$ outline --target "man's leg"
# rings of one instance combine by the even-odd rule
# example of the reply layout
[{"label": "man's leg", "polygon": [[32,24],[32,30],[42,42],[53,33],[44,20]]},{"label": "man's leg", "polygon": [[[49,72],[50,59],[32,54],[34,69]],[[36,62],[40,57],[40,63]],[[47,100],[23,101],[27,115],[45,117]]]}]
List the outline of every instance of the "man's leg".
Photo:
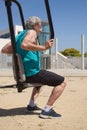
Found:
[{"label": "man's leg", "polygon": [[28,105],[27,106],[26,111],[31,111],[38,110],[42,110],[38,107],[37,106],[35,103],[35,101],[39,94],[41,90],[41,86],[37,87],[34,87],[32,91],[31,97]]},{"label": "man's leg", "polygon": [[59,85],[55,87],[54,87],[48,100],[47,104],[42,111],[40,115],[40,117],[45,118],[53,118],[51,117],[55,118],[59,116],[59,114],[57,114],[53,109],[52,111],[52,107],[55,102],[61,95],[66,86],[66,82],[64,79],[64,82]]},{"label": "man's leg", "polygon": [[[39,87],[35,87],[33,88],[30,100],[30,102],[33,101],[35,105],[35,100],[38,96],[41,90],[41,86]],[[30,104],[30,103],[29,102],[29,104]]]},{"label": "man's leg", "polygon": [[57,86],[53,88],[52,92],[47,103],[48,106],[53,106],[53,105],[55,102],[61,95],[66,86],[66,81],[64,81],[64,82]]}]

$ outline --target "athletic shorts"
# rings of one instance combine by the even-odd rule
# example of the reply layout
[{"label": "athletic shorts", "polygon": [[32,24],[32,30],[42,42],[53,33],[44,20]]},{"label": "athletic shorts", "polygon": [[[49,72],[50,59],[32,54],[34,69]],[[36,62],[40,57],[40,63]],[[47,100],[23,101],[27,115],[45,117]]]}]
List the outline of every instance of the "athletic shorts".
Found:
[{"label": "athletic shorts", "polygon": [[59,84],[63,83],[64,79],[64,77],[52,72],[45,70],[40,70],[40,72],[30,77],[26,77],[26,82],[29,83],[39,83],[43,85],[54,86],[61,85]]}]

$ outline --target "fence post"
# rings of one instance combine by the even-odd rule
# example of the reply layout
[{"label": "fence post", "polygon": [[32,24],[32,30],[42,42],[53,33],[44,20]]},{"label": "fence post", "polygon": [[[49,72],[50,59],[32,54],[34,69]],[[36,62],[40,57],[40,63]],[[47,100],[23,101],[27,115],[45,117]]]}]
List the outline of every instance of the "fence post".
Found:
[{"label": "fence post", "polygon": [[58,38],[56,38],[55,41],[55,67],[57,70],[58,66],[58,53],[57,55],[58,49]]},{"label": "fence post", "polygon": [[82,34],[81,37],[81,69],[84,70],[84,34]]}]

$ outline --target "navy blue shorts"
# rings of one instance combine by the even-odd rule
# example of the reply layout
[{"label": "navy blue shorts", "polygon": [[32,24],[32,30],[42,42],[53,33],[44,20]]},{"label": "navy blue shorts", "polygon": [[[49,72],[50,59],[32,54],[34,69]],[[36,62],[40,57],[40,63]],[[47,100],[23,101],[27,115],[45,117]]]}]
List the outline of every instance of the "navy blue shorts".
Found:
[{"label": "navy blue shorts", "polygon": [[29,83],[39,83],[45,85],[54,86],[61,85],[59,84],[63,83],[64,79],[64,77],[52,72],[45,70],[40,70],[40,72],[30,77],[26,77],[26,82]]}]

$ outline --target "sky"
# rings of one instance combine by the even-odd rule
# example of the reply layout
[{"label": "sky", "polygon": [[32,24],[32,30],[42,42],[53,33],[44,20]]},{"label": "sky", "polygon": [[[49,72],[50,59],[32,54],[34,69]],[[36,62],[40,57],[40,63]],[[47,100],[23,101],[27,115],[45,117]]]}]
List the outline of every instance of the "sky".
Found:
[{"label": "sky", "polygon": [[[55,34],[55,38],[58,38],[58,50],[61,51],[66,49],[67,48],[74,48],[80,51],[81,51],[81,34],[84,34],[85,38],[85,43],[84,47],[86,53],[87,51],[87,0],[49,0],[51,12],[54,29]],[[47,20],[47,16],[45,7],[44,0],[17,0],[19,1],[21,5],[23,10],[24,18],[25,20],[29,18],[27,17],[33,16],[37,16],[41,18],[43,20]],[[0,31],[8,27],[7,15],[5,7],[4,0],[0,0]],[[21,23],[18,11],[18,9],[15,4],[12,4],[12,10],[13,14],[14,24],[20,25]]]}]

